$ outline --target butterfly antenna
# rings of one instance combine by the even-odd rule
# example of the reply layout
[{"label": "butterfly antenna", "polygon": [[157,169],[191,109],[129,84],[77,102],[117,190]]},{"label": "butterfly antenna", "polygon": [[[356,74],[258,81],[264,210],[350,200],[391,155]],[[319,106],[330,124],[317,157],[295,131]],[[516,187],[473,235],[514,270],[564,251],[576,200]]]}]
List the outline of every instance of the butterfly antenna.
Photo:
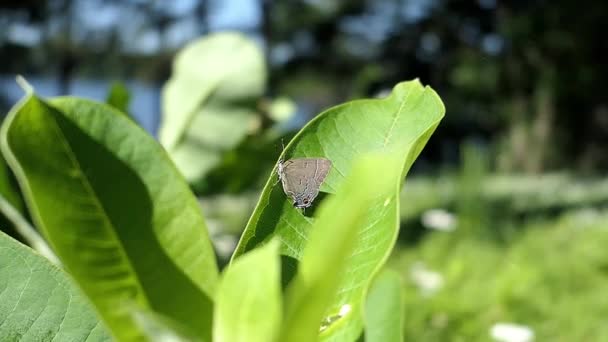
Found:
[{"label": "butterfly antenna", "polygon": [[[282,155],[285,150],[285,146],[284,143],[283,138],[281,138],[281,141],[282,149],[281,153]],[[283,161],[283,159],[280,155],[279,162],[280,163],[284,162]]]},{"label": "butterfly antenna", "polygon": [[[275,186],[280,182],[282,177],[283,177],[282,173],[282,169],[283,159],[281,155],[279,157],[279,159],[277,165],[277,169],[278,179],[274,184],[273,186]],[[283,142],[283,138],[281,138],[282,150],[281,154],[284,152],[285,147]]]}]

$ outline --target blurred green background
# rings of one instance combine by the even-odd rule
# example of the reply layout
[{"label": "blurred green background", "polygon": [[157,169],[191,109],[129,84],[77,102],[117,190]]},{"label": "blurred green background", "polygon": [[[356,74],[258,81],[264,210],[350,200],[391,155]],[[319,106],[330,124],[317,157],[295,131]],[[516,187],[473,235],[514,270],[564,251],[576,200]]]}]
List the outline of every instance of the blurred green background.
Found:
[{"label": "blurred green background", "polygon": [[[162,126],[167,126],[168,80],[179,76],[171,66],[177,53],[187,44],[210,34],[227,30],[240,32],[251,40],[253,49],[240,54],[221,44],[206,48],[217,53],[212,70],[235,70],[232,86],[214,94],[205,109],[204,121],[190,122],[186,136],[194,142],[171,153],[197,193],[222,263],[226,262],[256,202],[259,193],[285,142],[304,124],[325,108],[356,98],[382,96],[398,81],[417,78],[434,88],[445,102],[447,114],[410,173],[402,194],[401,235],[388,266],[402,273],[405,298],[405,337],[414,341],[608,341],[608,298],[603,291],[608,281],[608,200],[608,99],[605,82],[608,78],[607,1],[523,1],[355,0],[351,1],[189,0],[168,1],[124,0],[9,0],[0,2],[0,111],[5,114],[22,95],[13,78],[20,73],[44,96],[71,94],[105,101],[128,112],[143,128],[162,139]],[[0,192],[20,210],[24,209],[12,177],[4,165],[0,170]],[[209,63],[201,57],[200,66],[204,80]],[[198,59],[192,60],[188,70],[198,69]],[[1,229],[16,235],[5,221]]]}]

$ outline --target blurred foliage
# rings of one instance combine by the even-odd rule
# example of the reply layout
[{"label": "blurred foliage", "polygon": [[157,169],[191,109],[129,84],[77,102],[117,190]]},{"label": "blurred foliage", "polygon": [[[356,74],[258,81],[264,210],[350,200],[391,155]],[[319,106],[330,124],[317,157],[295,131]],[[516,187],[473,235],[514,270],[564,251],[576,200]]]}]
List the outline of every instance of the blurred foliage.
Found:
[{"label": "blurred foliage", "polygon": [[[522,218],[536,215],[543,216],[550,216],[565,210],[578,208],[602,206],[608,204],[608,180],[601,178],[582,178],[575,174],[561,173],[549,173],[536,176],[491,174],[479,181],[475,187],[480,189],[479,200],[485,203],[487,211],[506,217]],[[459,197],[457,190],[458,184],[453,176],[447,174],[436,177],[415,177],[407,181],[402,194],[404,201],[410,200],[401,209],[401,217],[405,221],[417,219],[426,210],[437,208],[446,208],[454,211]]]},{"label": "blurred foliage", "polygon": [[[424,341],[453,340],[488,341],[490,327],[497,322],[513,322],[527,325],[534,331],[539,341],[602,341],[608,339],[608,330],[602,319],[608,314],[608,305],[605,294],[605,285],[608,280],[608,265],[605,252],[608,236],[606,229],[608,214],[605,210],[582,209],[559,216],[557,220],[545,220],[524,224],[521,234],[503,243],[470,235],[436,232],[431,233],[420,242],[417,248],[404,249],[396,253],[389,264],[407,279],[404,295],[406,299],[404,333],[407,340]],[[440,288],[429,294],[424,283],[416,282],[412,276],[412,267],[420,262],[438,273],[442,280]],[[496,225],[509,224],[495,222],[483,229],[496,229]]]},{"label": "blurred foliage", "polygon": [[289,141],[292,134],[280,138],[276,136],[275,132],[268,129],[265,135],[251,135],[246,137],[233,149],[225,153],[216,167],[210,170],[206,178],[193,185],[196,192],[203,194],[206,196],[220,193],[228,193],[232,194],[245,193],[251,191],[259,191],[263,186],[267,179],[269,173],[275,165],[282,148],[281,144],[281,140]]},{"label": "blurred foliage", "polygon": [[[563,173],[538,176],[488,174],[485,153],[473,144],[463,148],[465,162],[458,174],[408,180],[403,191],[401,242],[408,243],[393,255],[389,265],[400,272],[406,281],[404,295],[406,299],[404,336],[406,340],[426,341],[451,340],[487,341],[494,323],[503,322],[522,324],[530,329],[539,341],[549,340],[554,341],[605,340],[608,333],[601,319],[608,313],[603,287],[608,279],[607,262],[604,245],[608,242],[607,222],[608,184],[605,179],[586,179]],[[455,212],[456,230],[443,232],[424,226],[420,216],[434,208],[446,208]]]},{"label": "blurred foliage", "polygon": [[128,89],[123,83],[119,82],[115,82],[111,84],[111,85],[106,98],[106,103],[112,106],[125,114],[130,117],[129,110],[129,105],[131,98],[130,93]]},{"label": "blurred foliage", "polygon": [[255,102],[265,91],[266,71],[261,50],[246,36],[236,33],[219,33],[210,35],[189,44],[176,56],[171,77],[164,86],[162,99],[163,113],[159,136],[161,142],[187,180],[193,183],[200,182],[208,172],[220,162],[223,153],[234,148],[247,136],[261,131],[262,119],[255,109]]},{"label": "blurred foliage", "polygon": [[0,3],[0,21],[7,29],[0,36],[1,74],[28,73],[52,75],[58,79],[60,93],[69,90],[69,80],[75,76],[136,78],[159,84],[170,75],[172,55],[187,42],[215,30],[237,29],[263,41],[269,75],[268,93],[272,96],[287,96],[295,100],[304,118],[300,123],[329,105],[351,98],[379,92],[400,80],[418,78],[438,90],[450,110],[446,122],[421,158],[436,165],[458,161],[456,146],[472,136],[479,138],[493,153],[489,163],[502,171],[535,172],[567,168],[585,172],[598,172],[608,166],[605,137],[608,133],[608,106],[603,91],[604,80],[608,77],[608,67],[604,61],[608,42],[603,36],[607,26],[602,13],[608,12],[608,3],[598,0],[586,2],[583,12],[577,2],[536,0],[524,2],[477,1],[473,2],[451,1],[338,0],[329,2],[298,0],[283,2],[259,0],[241,8],[249,20],[235,16],[232,23],[217,24],[219,18],[239,5],[234,1],[161,2],[81,0],[45,0]]}]

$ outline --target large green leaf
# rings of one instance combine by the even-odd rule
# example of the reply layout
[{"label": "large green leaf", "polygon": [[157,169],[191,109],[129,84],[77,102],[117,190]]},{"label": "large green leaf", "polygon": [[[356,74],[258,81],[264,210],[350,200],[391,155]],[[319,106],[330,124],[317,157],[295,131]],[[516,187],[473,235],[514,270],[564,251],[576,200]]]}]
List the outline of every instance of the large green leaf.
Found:
[{"label": "large green leaf", "polygon": [[160,146],[135,123],[111,107],[90,101],[72,98],[58,98],[47,103],[30,94],[13,108],[1,131],[1,147],[20,184],[35,222],[46,235],[62,262],[92,301],[113,333],[122,340],[129,340],[141,335],[132,315],[137,310],[153,310],[184,325],[203,338],[210,336],[212,306],[211,299],[217,279],[217,266],[199,206],[185,183]]},{"label": "large green leaf", "polygon": [[73,284],[66,274],[30,249],[0,232],[0,341],[111,341],[110,336],[105,328],[100,322],[91,305]]},{"label": "large green leaf", "polygon": [[[300,157],[324,157],[333,161],[333,167],[321,188],[322,192],[334,193],[350,173],[353,160],[364,153],[383,152],[402,161],[398,166],[401,177],[395,180],[394,193],[391,199],[381,198],[372,206],[378,210],[368,213],[366,225],[357,233],[354,250],[349,258],[346,266],[347,272],[341,281],[337,296],[326,315],[335,315],[343,305],[348,304],[355,310],[360,310],[364,294],[374,274],[388,256],[396,238],[399,221],[399,191],[402,180],[443,116],[445,109],[440,99],[434,91],[415,80],[398,84],[387,98],[354,101],[330,109],[322,113],[301,130],[287,147],[281,158],[286,159]],[[281,253],[300,261],[312,224],[311,219],[292,207],[278,182],[275,168],[263,191],[257,206],[242,236],[234,256],[238,257],[275,236],[281,240]],[[326,330],[322,335],[329,340],[333,338],[356,339],[362,328],[362,318],[358,315],[351,315],[348,324],[339,324]],[[376,176],[382,177],[391,171],[379,164]],[[307,210],[306,215],[310,216],[314,210]],[[323,199],[317,198],[317,205]]]},{"label": "large green leaf", "polygon": [[374,281],[367,296],[365,307],[365,342],[399,342],[403,340],[403,308],[402,285],[400,276],[397,272],[390,270],[383,270]]},{"label": "large green leaf", "polygon": [[216,304],[214,315],[214,341],[221,342],[241,341],[246,342],[265,342],[274,341],[278,334],[281,322],[282,308],[282,303],[280,283],[280,263],[278,251],[278,243],[272,242],[238,260],[225,271],[217,291]]},{"label": "large green leaf", "polygon": [[[376,156],[367,156],[360,159],[355,165],[352,173],[335,197],[329,199],[321,208],[318,220],[314,224],[304,251],[296,276],[287,291],[286,315],[281,341],[306,342],[318,338],[319,330],[334,329],[338,325],[344,325],[345,321],[354,321],[351,317],[359,315],[358,303],[350,302],[339,302],[340,306],[335,309],[333,300],[340,285],[344,285],[345,270],[349,265],[349,260],[359,234],[369,226],[368,217],[376,215],[378,202],[393,201],[395,197],[395,190],[400,178],[399,161]],[[377,177],[377,167],[381,167],[386,171],[382,177]],[[324,320],[324,315],[329,311],[334,314]]]},{"label": "large green leaf", "polygon": [[197,181],[221,161],[221,153],[234,147],[250,132],[255,130],[259,125],[259,118],[253,106],[255,101],[265,90],[266,71],[262,51],[252,40],[241,34],[235,33],[217,33],[205,37],[190,44],[176,56],[171,77],[162,90],[162,109],[163,115],[159,135],[160,140],[188,180]]}]

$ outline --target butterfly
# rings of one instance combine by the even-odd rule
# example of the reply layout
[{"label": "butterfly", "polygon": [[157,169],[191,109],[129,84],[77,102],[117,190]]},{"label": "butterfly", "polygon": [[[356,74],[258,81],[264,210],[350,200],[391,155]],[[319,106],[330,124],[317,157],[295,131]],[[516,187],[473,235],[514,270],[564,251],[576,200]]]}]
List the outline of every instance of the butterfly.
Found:
[{"label": "butterfly", "polygon": [[278,166],[278,175],[285,193],[288,196],[293,200],[293,205],[295,208],[302,209],[310,207],[317,196],[321,185],[330,171],[332,165],[331,161],[325,158],[297,158],[295,159],[290,159],[286,161],[280,160]]}]

